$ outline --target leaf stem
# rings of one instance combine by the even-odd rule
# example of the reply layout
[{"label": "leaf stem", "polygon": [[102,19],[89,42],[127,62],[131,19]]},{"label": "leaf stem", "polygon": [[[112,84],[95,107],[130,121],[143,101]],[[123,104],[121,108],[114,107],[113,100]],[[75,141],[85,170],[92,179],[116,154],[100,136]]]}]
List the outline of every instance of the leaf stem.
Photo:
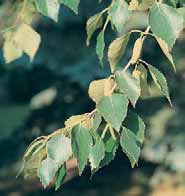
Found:
[{"label": "leaf stem", "polygon": [[109,127],[109,123],[106,124],[101,136],[101,139],[104,139],[106,133]]},{"label": "leaf stem", "polygon": [[107,16],[107,18],[103,27],[103,33],[105,31],[110,19],[110,16]]},{"label": "leaf stem", "polygon": [[107,8],[106,8],[100,12],[102,13],[100,14],[103,14],[110,9],[109,8],[108,6]]},{"label": "leaf stem", "polygon": [[112,137],[115,141],[116,139],[116,135],[115,137],[114,129],[112,128],[113,127],[109,125],[109,129]]}]

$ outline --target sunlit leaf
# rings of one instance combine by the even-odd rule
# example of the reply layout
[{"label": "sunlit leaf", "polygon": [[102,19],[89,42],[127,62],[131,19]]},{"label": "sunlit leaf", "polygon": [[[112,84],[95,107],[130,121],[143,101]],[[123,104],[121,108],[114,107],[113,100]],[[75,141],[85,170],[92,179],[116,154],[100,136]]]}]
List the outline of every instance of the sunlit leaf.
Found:
[{"label": "sunlit leaf", "polygon": [[90,83],[88,92],[89,96],[93,101],[97,103],[100,102],[101,99],[105,96],[111,95],[112,93],[112,91],[111,91],[114,85],[114,81],[110,78],[106,78],[108,79],[102,79],[93,81]]},{"label": "sunlit leaf", "polygon": [[23,173],[24,171],[24,178],[35,178],[37,175],[37,171],[39,167],[41,162],[46,156],[46,150],[45,148],[42,148],[33,155],[32,153],[32,155],[29,159],[25,161],[24,166]]},{"label": "sunlit leaf", "polygon": [[23,53],[22,49],[17,47],[13,41],[14,40],[7,40],[9,39],[5,40],[3,47],[3,53],[6,63],[9,63],[19,58],[23,55]]},{"label": "sunlit leaf", "polygon": [[135,42],[132,55],[131,59],[131,63],[134,64],[137,62],[140,57],[142,50],[143,42],[143,38],[141,37],[139,37]]},{"label": "sunlit leaf", "polygon": [[131,0],[129,4],[129,8],[127,9],[132,10],[137,10],[137,9],[139,5],[139,1],[137,0]]},{"label": "sunlit leaf", "polygon": [[38,177],[39,177],[42,184],[45,188],[52,182],[55,176],[58,169],[58,164],[52,159],[48,157],[46,159],[42,161],[38,170]]},{"label": "sunlit leaf", "polygon": [[165,41],[167,44],[170,50],[173,46],[180,33],[183,28],[183,17],[178,13],[176,9],[172,7],[165,4],[159,3],[155,3],[152,7],[149,14],[149,24],[151,27],[152,32],[158,37]]},{"label": "sunlit leaf", "polygon": [[21,24],[18,28],[13,37],[13,40],[16,46],[26,53],[30,58],[32,61],[39,47],[41,40],[40,35],[30,26],[26,24]]},{"label": "sunlit leaf", "polygon": [[52,139],[51,138],[47,144],[47,150],[48,156],[52,159],[57,163],[59,167],[65,163],[72,155],[71,141],[72,140],[64,136],[60,135],[56,135]]},{"label": "sunlit leaf", "polygon": [[128,21],[131,15],[131,11],[128,9],[128,5],[126,1],[124,0],[115,0],[110,8],[109,13],[111,21],[111,23],[115,26],[117,31],[120,33],[123,31],[125,23]]},{"label": "sunlit leaf", "polygon": [[37,11],[44,15],[45,16],[47,16],[54,20],[56,23],[58,20],[60,5],[58,1],[59,0],[35,0],[36,7]]}]

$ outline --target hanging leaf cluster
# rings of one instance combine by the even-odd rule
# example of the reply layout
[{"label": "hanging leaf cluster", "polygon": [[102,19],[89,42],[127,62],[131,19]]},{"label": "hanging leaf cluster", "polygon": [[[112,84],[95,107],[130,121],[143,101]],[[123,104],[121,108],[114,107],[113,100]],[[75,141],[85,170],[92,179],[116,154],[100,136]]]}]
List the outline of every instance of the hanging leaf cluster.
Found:
[{"label": "hanging leaf cluster", "polygon": [[[110,67],[111,74],[108,78],[92,81],[89,86],[88,95],[95,103],[95,108],[92,112],[80,115],[73,116],[66,120],[64,128],[57,130],[50,135],[38,138],[32,142],[26,151],[23,158],[24,162],[23,172],[25,177],[31,177],[38,176],[44,187],[47,187],[50,183],[55,182],[56,190],[60,187],[67,174],[67,163],[69,159],[73,158],[77,159],[79,175],[81,175],[88,164],[90,166],[92,174],[96,173],[99,169],[109,164],[114,158],[119,145],[130,161],[132,167],[138,164],[142,145],[143,145],[145,132],[145,125],[140,116],[133,111],[136,106],[139,99],[150,96],[150,91],[148,83],[148,77],[152,79],[161,95],[165,96],[171,105],[167,81],[164,75],[154,66],[142,59],[142,50],[147,36],[153,37],[156,41],[175,71],[175,65],[171,51],[185,24],[184,19],[185,8],[181,6],[181,1],[171,1],[167,4],[151,0],[133,0],[129,1],[121,0],[112,0],[109,6],[89,18],[86,25],[87,37],[86,44],[90,45],[91,40],[95,32],[99,31],[97,36],[96,51],[102,67],[104,63],[104,53],[106,45],[105,36],[107,26],[110,22],[113,30],[115,30],[121,35],[113,40],[108,47],[108,52],[107,56]],[[20,57],[24,52],[33,60],[41,41],[40,35],[30,26],[31,22],[26,22],[22,15],[16,27],[4,34],[5,41],[3,49],[6,62],[8,63]],[[79,0],[33,0],[29,1],[23,0],[23,10],[32,5],[32,11],[40,13],[56,21],[58,20],[59,10],[61,4],[65,5],[78,14]],[[133,30],[123,34],[122,33],[126,25],[131,22],[131,18],[135,11],[143,11],[147,12],[148,22],[148,26],[145,31]],[[126,51],[129,40],[132,34],[137,34],[137,38],[134,43],[131,57],[127,64],[123,65],[123,69],[118,69],[118,65]]]}]

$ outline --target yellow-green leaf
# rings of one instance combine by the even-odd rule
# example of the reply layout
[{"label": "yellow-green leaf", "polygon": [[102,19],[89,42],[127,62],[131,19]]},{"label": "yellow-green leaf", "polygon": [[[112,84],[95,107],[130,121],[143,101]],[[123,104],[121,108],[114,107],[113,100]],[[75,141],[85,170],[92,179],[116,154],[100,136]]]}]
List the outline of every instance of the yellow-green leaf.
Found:
[{"label": "yellow-green leaf", "polygon": [[144,97],[148,97],[150,95],[149,90],[148,81],[147,83],[148,74],[147,69],[141,64],[137,65],[137,66],[132,73],[133,77],[134,77],[138,80],[140,81],[141,95],[139,96]]},{"label": "yellow-green leaf", "polygon": [[128,9],[131,10],[137,10],[137,9],[139,5],[139,1],[137,0],[131,0],[129,4],[129,5]]},{"label": "yellow-green leaf", "polygon": [[130,33],[126,34],[128,35],[124,35],[114,40],[110,45],[108,51],[108,59],[110,64],[111,72],[113,73],[115,71],[116,67],[124,53],[128,43],[130,37]]},{"label": "yellow-green leaf", "polygon": [[176,68],[174,63],[173,58],[170,52],[170,50],[167,44],[164,40],[161,39],[156,36],[155,37],[161,49],[165,55],[168,59],[169,61],[172,65],[174,70],[176,71]]},{"label": "yellow-green leaf", "polygon": [[39,34],[30,26],[26,24],[21,24],[18,28],[13,37],[13,41],[17,47],[18,48],[25,52],[30,58],[32,61],[39,47],[41,39]]},{"label": "yellow-green leaf", "polygon": [[7,39],[9,40],[5,40],[3,47],[3,53],[6,63],[9,63],[19,58],[23,55],[23,53],[22,49],[18,48],[13,41],[14,40],[9,39],[11,40]]},{"label": "yellow-green leaf", "polygon": [[114,85],[114,83],[113,79],[109,78],[105,79],[103,79],[92,81],[89,86],[89,91],[88,89],[89,96],[94,102],[98,103],[104,96],[108,96],[112,94],[112,91],[111,91]]},{"label": "yellow-green leaf", "polygon": [[72,116],[68,119],[65,121],[65,126],[67,127],[71,127],[71,128],[77,125],[78,124],[80,124],[86,117],[86,115],[82,114],[83,115],[78,115]]},{"label": "yellow-green leaf", "polygon": [[87,37],[87,45],[91,44],[90,43],[91,38],[93,34],[97,29],[101,27],[103,22],[102,19],[102,14],[100,13],[97,14],[89,18],[86,25]]},{"label": "yellow-green leaf", "polygon": [[137,62],[140,57],[142,50],[143,42],[143,38],[141,37],[139,37],[135,42],[132,55],[131,59],[131,63],[134,64]]}]

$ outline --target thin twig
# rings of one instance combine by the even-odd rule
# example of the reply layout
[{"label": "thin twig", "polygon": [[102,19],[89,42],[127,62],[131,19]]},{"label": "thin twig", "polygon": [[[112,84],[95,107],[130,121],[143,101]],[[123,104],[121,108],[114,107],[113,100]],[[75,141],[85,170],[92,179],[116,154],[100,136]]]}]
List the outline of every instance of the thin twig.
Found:
[{"label": "thin twig", "polygon": [[123,72],[124,72],[128,69],[131,64],[132,64],[131,59],[129,61],[122,71]]}]

